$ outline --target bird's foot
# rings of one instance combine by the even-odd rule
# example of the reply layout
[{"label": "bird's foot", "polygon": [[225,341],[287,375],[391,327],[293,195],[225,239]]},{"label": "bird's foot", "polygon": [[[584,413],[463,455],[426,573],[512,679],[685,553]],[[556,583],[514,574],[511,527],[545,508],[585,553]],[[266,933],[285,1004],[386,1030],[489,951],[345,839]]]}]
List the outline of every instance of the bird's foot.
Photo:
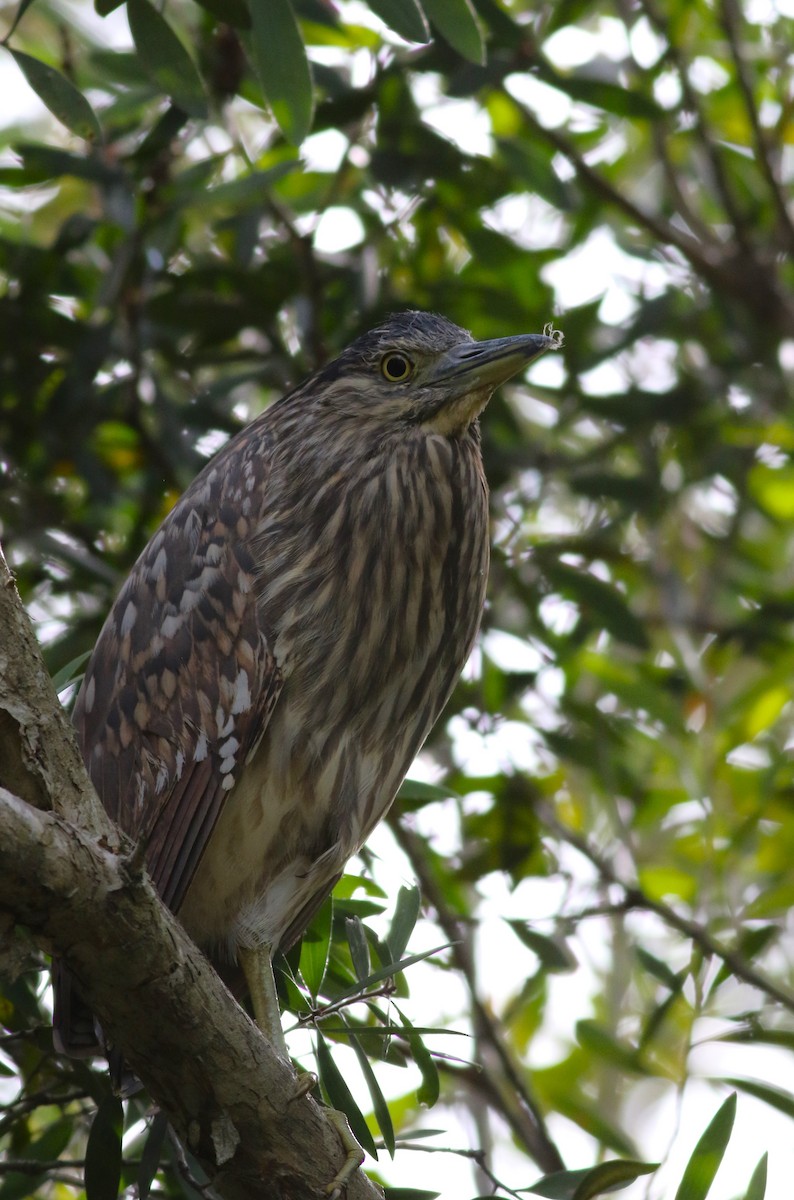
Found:
[{"label": "bird's foot", "polygon": [[291,1094],[287,1103],[291,1104],[312,1092],[318,1084],[318,1078],[313,1072],[307,1071],[299,1071],[292,1094]]},{"label": "bird's foot", "polygon": [[346,1189],[354,1173],[364,1162],[365,1154],[353,1135],[345,1115],[337,1109],[326,1109],[326,1115],[337,1131],[341,1143],[346,1155],[345,1161],[330,1184],[325,1189],[329,1200],[338,1200]]},{"label": "bird's foot", "polygon": [[[345,1162],[325,1190],[329,1200],[338,1200],[347,1187],[353,1174],[364,1162],[365,1154],[352,1132],[345,1114],[336,1109],[323,1106],[323,1112],[335,1129],[345,1153]],[[313,1072],[301,1071],[297,1078],[294,1089],[288,1101],[289,1105],[308,1095],[318,1085],[318,1078]]]}]

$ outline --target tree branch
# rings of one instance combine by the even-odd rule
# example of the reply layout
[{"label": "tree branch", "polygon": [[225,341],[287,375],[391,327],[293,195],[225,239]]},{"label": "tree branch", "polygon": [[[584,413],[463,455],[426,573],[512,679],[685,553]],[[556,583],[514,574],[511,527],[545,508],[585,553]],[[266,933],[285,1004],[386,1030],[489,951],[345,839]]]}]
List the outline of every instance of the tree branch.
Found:
[{"label": "tree branch", "polygon": [[547,804],[539,804],[538,813],[544,825],[563,841],[578,850],[595,867],[603,882],[621,887],[625,898],[624,909],[641,909],[655,914],[669,927],[675,929],[693,943],[708,957],[716,958],[726,965],[735,977],[754,987],[790,1012],[794,1013],[794,993],[780,986],[750,965],[742,955],[712,936],[704,926],[684,916],[668,905],[649,897],[639,886],[630,884],[621,879],[607,858],[596,850],[587,840],[561,823]]},{"label": "tree branch", "polygon": [[450,943],[455,965],[465,979],[469,989],[476,1036],[492,1062],[482,1065],[489,1096],[537,1164],[546,1172],[562,1170],[565,1165],[557,1147],[549,1135],[542,1112],[528,1089],[524,1073],[511,1054],[498,1021],[479,997],[472,961],[465,942],[461,940],[459,923],[447,905],[421,851],[419,840],[395,815],[387,819],[396,840],[408,858],[417,877],[423,895],[436,911],[436,919]]},{"label": "tree branch", "polygon": [[[68,725],[49,684],[27,619],[2,559],[0,628],[12,631],[0,650],[0,712],[4,717],[0,755],[5,779],[16,778],[26,796],[0,786],[0,911],[7,910],[48,949],[59,954],[73,973],[85,1000],[94,1008],[110,1041],[147,1086],[182,1141],[198,1159],[217,1192],[228,1200],[313,1200],[328,1187],[345,1157],[336,1131],[313,1098],[296,1096],[296,1075],[291,1065],[281,1058],[231,996],[212,967],[161,902],[144,872],[133,868],[89,783]],[[358,1172],[348,1187],[348,1200],[377,1200],[381,1190]],[[64,815],[80,812],[80,825]]]}]

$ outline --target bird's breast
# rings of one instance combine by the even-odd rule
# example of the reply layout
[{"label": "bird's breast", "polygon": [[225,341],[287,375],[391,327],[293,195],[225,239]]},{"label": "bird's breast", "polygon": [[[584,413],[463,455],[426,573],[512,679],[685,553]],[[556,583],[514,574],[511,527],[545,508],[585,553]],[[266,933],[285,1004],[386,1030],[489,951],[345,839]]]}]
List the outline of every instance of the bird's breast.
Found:
[{"label": "bird's breast", "polygon": [[257,600],[263,628],[286,682],[256,755],[232,791],[189,892],[183,917],[188,925],[222,924],[230,941],[278,943],[301,904],[310,908],[312,894],[323,894],[384,813],[446,701],[471,650],[481,616],[488,564],[487,498],[477,444],[460,445],[438,436],[418,435],[410,446],[381,447],[344,471],[327,468],[311,494],[301,493],[290,479],[279,481],[275,494],[302,497],[291,511],[275,509],[264,516],[253,544],[257,573]]}]

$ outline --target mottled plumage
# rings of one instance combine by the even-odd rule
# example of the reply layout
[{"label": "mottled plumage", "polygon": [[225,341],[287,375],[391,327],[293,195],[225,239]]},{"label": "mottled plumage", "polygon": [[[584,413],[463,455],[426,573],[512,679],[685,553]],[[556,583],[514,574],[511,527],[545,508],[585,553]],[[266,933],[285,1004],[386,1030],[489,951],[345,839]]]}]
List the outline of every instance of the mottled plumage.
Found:
[{"label": "mottled plumage", "polygon": [[285,948],[298,937],[357,849],[383,815],[448,697],[472,648],[482,613],[488,566],[488,512],[477,419],[495,386],[558,341],[553,336],[528,336],[481,343],[442,317],[408,312],[391,317],[247,426],[203,469],[145,548],[111,610],[87,669],[73,717],[89,773],[109,814],[134,840],[145,839],[147,865],[156,887],[196,941],[218,960],[235,958],[240,948]]}]

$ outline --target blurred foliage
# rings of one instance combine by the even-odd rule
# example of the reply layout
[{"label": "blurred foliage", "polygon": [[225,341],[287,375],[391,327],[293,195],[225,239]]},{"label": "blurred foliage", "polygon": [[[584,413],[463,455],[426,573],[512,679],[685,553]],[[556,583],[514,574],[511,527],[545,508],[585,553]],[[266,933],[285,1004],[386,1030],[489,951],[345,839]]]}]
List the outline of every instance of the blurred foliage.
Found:
[{"label": "blurred foliage", "polygon": [[[482,425],[496,547],[482,645],[422,758],[422,781],[409,783],[378,844],[420,883],[423,907],[409,888],[387,902],[388,862],[368,851],[282,970],[283,1001],[310,1029],[331,1003],[315,1043],[320,1082],[390,1180],[454,1178],[464,1147],[477,1168],[472,1193],[507,1186],[580,1199],[628,1183],[625,1195],[706,1196],[731,1136],[751,1165],[720,1194],[762,1200],[776,1150],[743,1133],[744,1096],[794,1117],[786,1058],[794,1049],[790,907],[794,894],[794,580],[794,288],[792,20],[770,0],[635,0],[380,0],[368,9],[322,0],[186,0],[23,3],[0,8],[3,89],[31,89],[47,107],[23,122],[4,104],[0,166],[0,523],[4,544],[56,674],[88,651],[123,574],[202,461],[241,423],[393,308],[440,310],[481,338],[540,330],[553,316],[567,335],[563,352],[494,399]],[[141,1097],[115,1101],[101,1067],[56,1060],[50,1049],[44,965],[19,931],[3,948],[0,1199],[79,1196],[84,1172],[91,1200],[137,1185],[139,1194],[196,1195],[196,1173]],[[691,1113],[702,1065],[719,1082],[698,1123],[671,1137],[658,1113]]]}]

